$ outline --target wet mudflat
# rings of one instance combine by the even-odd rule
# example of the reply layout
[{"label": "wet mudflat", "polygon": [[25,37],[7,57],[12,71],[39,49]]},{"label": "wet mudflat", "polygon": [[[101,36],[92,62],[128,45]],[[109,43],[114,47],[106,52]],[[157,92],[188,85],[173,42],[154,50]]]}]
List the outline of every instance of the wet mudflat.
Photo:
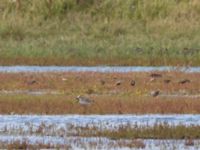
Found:
[{"label": "wet mudflat", "polygon": [[[92,72],[33,72],[7,73],[9,72],[0,73],[0,114],[49,114],[53,115],[58,114],[153,114],[190,114],[188,113],[196,114],[200,113],[200,87],[199,89],[200,81],[200,73],[190,73],[175,71],[155,71],[151,72],[136,72],[122,73],[116,72],[112,73]],[[78,95],[83,99],[88,99],[92,101],[91,105],[81,100],[77,100]]]},{"label": "wet mudflat", "polygon": [[198,67],[192,68],[179,68],[178,70],[172,67],[59,67],[16,66],[12,67],[0,67],[0,133],[0,147],[7,148],[21,146],[24,148],[36,148],[40,147],[47,148],[86,149],[170,149],[198,149],[200,144],[199,140],[200,134],[196,131],[200,131],[200,86],[200,76]]}]

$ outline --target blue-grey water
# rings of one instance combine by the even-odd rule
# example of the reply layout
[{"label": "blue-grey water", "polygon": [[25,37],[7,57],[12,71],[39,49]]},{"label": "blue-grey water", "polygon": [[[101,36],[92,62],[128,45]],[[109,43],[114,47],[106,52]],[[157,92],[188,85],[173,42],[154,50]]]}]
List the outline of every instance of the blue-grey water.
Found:
[{"label": "blue-grey water", "polygon": [[146,126],[147,125],[151,126],[157,123],[167,123],[170,125],[180,125],[178,124],[187,125],[200,125],[200,115],[185,114],[185,115],[178,114],[166,115],[155,114],[143,115],[136,115],[132,114],[122,115],[111,115],[107,114],[109,115],[0,115],[0,129],[6,127],[3,125],[22,126],[29,122],[33,124],[38,125],[42,123],[51,124],[56,124],[57,127],[62,126],[71,125],[84,127],[85,126],[90,125],[98,127],[108,128],[112,129],[114,126],[114,128],[129,124],[130,125],[136,125],[134,124],[142,125]]},{"label": "blue-grey water", "polygon": [[[178,125],[180,124],[189,126],[192,125],[200,125],[200,115],[185,114],[185,115],[176,114],[166,115],[155,114],[147,115],[134,115],[129,114],[125,115],[0,115],[0,143],[2,142],[5,144],[11,143],[15,141],[21,142],[25,141],[31,144],[38,144],[36,143],[44,144],[59,145],[63,147],[69,146],[73,149],[99,149],[101,150],[106,149],[110,149],[131,150],[135,148],[128,146],[134,141],[130,140],[122,139],[113,140],[109,138],[103,137],[84,137],[78,136],[80,132],[84,132],[83,128],[76,128],[81,127],[92,128],[102,130],[106,129],[113,130],[128,125],[129,127],[138,125],[141,126],[152,126],[158,123],[167,123],[170,125]],[[183,149],[192,150],[200,148],[200,140],[194,140],[194,146],[185,147],[185,140],[172,140],[168,139],[162,140],[144,139],[146,140],[141,140],[145,145],[144,150],[157,150],[164,149],[168,150],[175,149]],[[87,131],[90,133],[92,130]]]},{"label": "blue-grey water", "polygon": [[[197,139],[193,140],[194,144],[195,145],[186,146],[185,144],[185,140],[167,139],[141,139],[117,139],[113,140],[109,138],[103,137],[70,137],[51,136],[31,135],[0,135],[0,142],[2,142],[5,144],[16,142],[24,142],[24,141],[29,144],[39,144],[56,145],[56,149],[60,149],[81,150],[87,150],[85,149],[92,150],[199,150],[200,148],[200,140]],[[144,143],[144,147],[138,147],[133,145],[134,141],[140,141]]]},{"label": "blue-grey water", "polygon": [[129,72],[140,72],[159,71],[179,71],[191,73],[196,72],[200,72],[200,67],[183,67],[165,66],[158,66],[160,67],[154,66],[0,66],[0,72],[9,72],[13,73],[24,72],[120,72],[124,73]]}]

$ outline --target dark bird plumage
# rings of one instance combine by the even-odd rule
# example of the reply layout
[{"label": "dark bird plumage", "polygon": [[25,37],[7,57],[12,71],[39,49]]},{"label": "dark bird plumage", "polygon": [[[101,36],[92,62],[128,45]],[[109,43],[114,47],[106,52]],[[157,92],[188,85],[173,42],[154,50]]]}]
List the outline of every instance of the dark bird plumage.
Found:
[{"label": "dark bird plumage", "polygon": [[151,73],[150,77],[157,78],[163,77],[162,76],[162,74],[156,73]]},{"label": "dark bird plumage", "polygon": [[100,80],[101,85],[104,85],[105,84],[105,80]]},{"label": "dark bird plumage", "polygon": [[27,82],[28,85],[32,85],[36,83],[38,81],[34,80],[31,80]]},{"label": "dark bird plumage", "polygon": [[190,83],[190,80],[186,79],[180,81],[177,83],[181,84]]},{"label": "dark bird plumage", "polygon": [[121,85],[121,81],[117,81],[116,84],[117,86]]},{"label": "dark bird plumage", "polygon": [[151,94],[151,96],[156,97],[160,94],[160,91],[156,90],[157,91],[153,91],[149,94]]},{"label": "dark bird plumage", "polygon": [[86,97],[80,96],[80,95],[76,97],[76,100],[78,100],[79,104],[84,105],[89,105],[93,103],[94,101]]},{"label": "dark bird plumage", "polygon": [[130,86],[135,86],[136,83],[135,80],[132,80],[130,84],[132,85]]},{"label": "dark bird plumage", "polygon": [[172,81],[168,79],[167,79],[163,81],[165,82],[163,83],[170,83]]}]

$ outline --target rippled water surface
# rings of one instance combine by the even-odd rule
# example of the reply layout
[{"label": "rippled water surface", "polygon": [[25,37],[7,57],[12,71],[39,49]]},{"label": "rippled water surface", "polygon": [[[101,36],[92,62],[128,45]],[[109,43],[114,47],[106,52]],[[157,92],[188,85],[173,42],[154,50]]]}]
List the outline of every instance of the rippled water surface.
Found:
[{"label": "rippled water surface", "polygon": [[[185,125],[200,125],[200,115],[179,115],[175,114],[169,115],[151,114],[153,115],[0,115],[0,143],[10,143],[16,141],[21,142],[25,141],[31,144],[35,144],[39,143],[43,144],[47,144],[49,143],[53,145],[68,146],[72,149],[119,149],[124,150],[135,149],[128,146],[135,141],[131,139],[118,139],[114,140],[109,138],[103,137],[82,137],[76,136],[76,129],[81,129],[75,127],[94,127],[101,130],[106,129],[114,130],[123,125],[135,126],[135,124],[143,126],[144,125],[152,126],[156,123],[167,123],[170,125],[176,125],[180,124]],[[160,140],[146,139],[142,140],[138,139],[140,141],[146,146],[142,149],[149,150],[157,150],[162,149],[166,150],[177,149],[186,149],[191,150],[200,148],[200,140],[194,140],[194,146],[185,146],[185,140]]]},{"label": "rippled water surface", "polygon": [[[188,114],[184,115],[173,114],[169,115],[152,114],[146,115],[136,115],[132,114],[122,115],[111,115],[106,115],[0,115],[0,141],[2,142],[23,141],[24,138],[30,143],[37,143],[38,141],[43,143],[66,144],[72,146],[72,149],[89,149],[92,147],[88,143],[96,143],[95,149],[128,149],[130,148],[117,146],[120,142],[119,140],[113,140],[103,137],[86,137],[88,138],[80,137],[68,137],[76,133],[76,131],[72,130],[72,126],[76,128],[77,127],[94,127],[98,129],[105,129],[114,130],[124,125],[135,126],[136,124],[142,126],[152,126],[158,123],[166,123],[170,125],[180,125],[180,124],[189,126],[192,125],[200,125],[200,115],[192,115]],[[114,66],[116,67],[102,66],[90,67],[68,66],[9,66],[0,66],[0,72],[9,72],[13,73],[22,72],[80,72],[84,71],[103,72],[137,72],[160,71],[173,71],[194,72],[200,73],[200,67],[192,67],[188,68],[184,67],[171,67],[167,66],[157,67],[142,67],[138,66],[126,67]],[[196,149],[193,147],[186,147],[184,144],[184,140],[177,141],[173,140],[143,140],[146,146],[145,149],[173,149],[176,145],[178,149]],[[26,90],[24,91],[14,91],[14,93],[30,93]],[[195,143],[197,149],[200,148],[200,140]],[[41,92],[36,91],[32,91],[30,94],[41,94]],[[12,91],[2,91],[2,93],[12,93]],[[36,134],[40,128],[44,129],[38,133],[40,134]],[[67,136],[63,137],[63,132],[65,132]],[[43,92],[51,93],[51,91],[42,91]],[[105,146],[112,145],[109,147]]]},{"label": "rippled water surface", "polygon": [[125,124],[134,125],[137,123],[139,125],[153,125],[156,123],[167,123],[173,125],[183,124],[184,125],[200,125],[200,115],[158,115],[160,114],[155,115],[151,114],[153,115],[0,115],[0,129],[5,127],[5,125],[8,125],[13,127],[15,126],[17,127],[26,125],[26,123],[31,123],[36,126],[42,123],[51,124],[53,124],[57,126],[57,127],[62,126],[70,125],[81,126],[83,127],[87,125],[90,125],[98,127],[110,128],[110,129],[118,127]]},{"label": "rippled water surface", "polygon": [[0,66],[0,72],[79,72],[84,71],[103,72],[139,72],[158,71],[175,71],[173,70],[188,72],[200,72],[200,67],[181,67],[163,66],[158,67],[152,66],[147,66],[149,67],[141,66],[90,66],[92,67],[86,66]]},{"label": "rippled water surface", "polygon": [[138,140],[143,142],[145,146],[142,148],[136,148],[128,146],[134,141],[130,140],[126,140],[122,139],[116,140],[112,140],[108,138],[100,137],[67,137],[63,138],[59,137],[41,136],[1,136],[1,142],[9,143],[10,142],[15,141],[19,141],[23,142],[25,138],[27,143],[34,144],[41,143],[46,144],[50,143],[52,145],[61,145],[66,146],[67,144],[68,148],[66,149],[79,150],[91,149],[100,150],[107,150],[105,149],[114,150],[133,150],[137,149],[144,150],[198,150],[200,147],[200,141],[198,140],[194,140],[194,146],[186,146],[185,144],[185,140],[154,140],[150,139]]}]

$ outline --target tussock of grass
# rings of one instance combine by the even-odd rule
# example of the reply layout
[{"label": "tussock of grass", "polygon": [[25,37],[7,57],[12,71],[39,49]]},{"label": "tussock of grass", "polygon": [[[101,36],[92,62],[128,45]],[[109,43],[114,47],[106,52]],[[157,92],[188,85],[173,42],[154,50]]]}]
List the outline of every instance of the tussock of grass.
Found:
[{"label": "tussock of grass", "polygon": [[46,0],[42,1],[38,0],[31,1],[19,0],[21,2],[9,0],[2,0],[0,3],[0,17],[1,21],[0,26],[0,65],[24,64],[35,65],[98,65],[102,64],[115,65],[199,65],[200,59],[199,16],[200,9],[198,0],[186,0],[182,1],[172,0],[168,1],[156,0],[151,0],[147,1],[143,0],[117,0],[119,1],[107,0],[102,1],[94,0],[88,1],[84,0],[78,3],[74,0],[54,0],[56,1]]}]

